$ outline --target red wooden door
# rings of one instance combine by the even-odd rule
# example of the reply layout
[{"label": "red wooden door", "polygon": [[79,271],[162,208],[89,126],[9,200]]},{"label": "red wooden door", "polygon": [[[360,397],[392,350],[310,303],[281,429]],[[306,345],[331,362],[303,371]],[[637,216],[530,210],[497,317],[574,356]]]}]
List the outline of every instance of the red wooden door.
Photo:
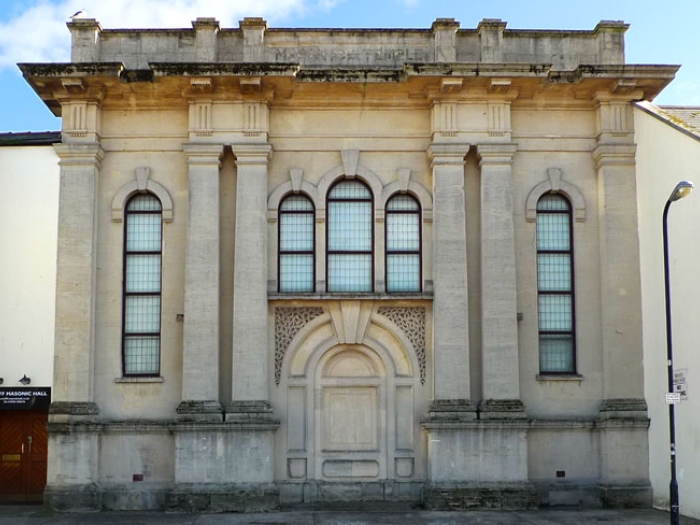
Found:
[{"label": "red wooden door", "polygon": [[0,501],[9,502],[22,502],[41,501],[46,482],[47,454],[47,436],[46,425],[48,417],[47,412],[25,411],[2,411],[0,415]]}]

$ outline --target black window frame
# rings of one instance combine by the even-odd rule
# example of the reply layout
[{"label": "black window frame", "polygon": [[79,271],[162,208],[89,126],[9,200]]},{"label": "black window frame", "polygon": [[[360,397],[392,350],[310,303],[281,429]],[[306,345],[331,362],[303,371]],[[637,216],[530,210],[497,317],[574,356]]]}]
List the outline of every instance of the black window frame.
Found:
[{"label": "black window frame", "polygon": [[[316,289],[316,221],[316,209],[313,200],[307,194],[300,194],[290,193],[281,200],[278,209],[278,247],[277,284],[278,293],[292,294],[301,293],[315,293]],[[312,221],[312,247],[311,251],[296,251],[282,250],[282,217],[285,215],[294,215],[292,214],[311,215]],[[311,290],[305,291],[291,291],[282,289],[281,270],[282,265],[281,263],[283,255],[312,255],[312,263]],[[311,204],[311,210],[283,210],[283,206],[285,201],[293,197],[304,197]]]},{"label": "black window frame", "polygon": [[[150,192],[132,194],[124,205],[123,234],[123,252],[122,293],[122,336],[121,353],[122,377],[160,377],[162,357],[162,302],[163,270],[163,205],[159,198]],[[127,262],[129,255],[160,255],[160,284],[158,292],[127,292]],[[155,332],[126,332],[127,297],[138,297],[155,296],[159,297],[159,330]],[[157,215],[161,216],[160,225],[160,251],[129,251],[128,246],[128,231],[129,217],[133,215]],[[139,373],[127,372],[126,342],[128,337],[154,337],[158,337],[158,366],[156,372]],[[159,204],[160,210],[129,210],[130,204],[137,198],[146,195],[154,198]]]},{"label": "black window frame", "polygon": [[[539,373],[543,375],[577,375],[577,348],[575,274],[573,212],[570,200],[564,195],[557,192],[551,191],[541,195],[537,202],[536,213],[536,237],[538,223],[537,219],[541,214],[566,215],[568,223],[569,246],[568,250],[540,250],[536,239],[537,296],[538,328],[538,343]],[[549,296],[571,296],[571,315],[570,322],[571,330],[565,331],[541,330],[539,319],[541,314],[539,304],[542,295]],[[540,290],[540,268],[539,257],[542,254],[568,255],[569,259],[569,275],[570,287],[569,291],[561,290]],[[542,370],[541,337],[542,335],[571,335],[571,370]],[[555,196],[566,205],[566,210],[540,210],[539,206],[543,198],[549,196]]]},{"label": "black window frame", "polygon": [[[409,193],[396,193],[386,201],[385,212],[385,268],[386,290],[388,294],[401,294],[422,293],[423,287],[423,270],[422,265],[423,259],[422,255],[423,241],[422,214],[422,208],[419,199]],[[416,215],[418,224],[418,246],[417,250],[401,250],[389,251],[389,237],[390,233],[389,220],[389,215]],[[418,255],[418,290],[390,290],[390,281],[389,259],[391,255]],[[408,197],[416,204],[417,210],[390,210],[390,201],[400,197]]]},{"label": "black window frame", "polygon": [[[326,195],[326,225],[325,232],[326,248],[325,253],[326,275],[326,292],[331,293],[374,293],[375,287],[375,224],[374,195],[369,185],[359,178],[349,178],[345,177],[336,181],[330,186]],[[363,250],[352,251],[346,250],[331,250],[329,241],[331,226],[330,214],[331,210],[331,206],[333,202],[368,202],[370,210],[370,220],[371,238],[369,251]],[[371,263],[370,289],[358,291],[343,291],[331,290],[329,260],[331,255],[370,255]],[[346,182],[355,182],[359,183],[365,187],[369,195],[367,199],[334,198],[330,195],[336,187]]]}]

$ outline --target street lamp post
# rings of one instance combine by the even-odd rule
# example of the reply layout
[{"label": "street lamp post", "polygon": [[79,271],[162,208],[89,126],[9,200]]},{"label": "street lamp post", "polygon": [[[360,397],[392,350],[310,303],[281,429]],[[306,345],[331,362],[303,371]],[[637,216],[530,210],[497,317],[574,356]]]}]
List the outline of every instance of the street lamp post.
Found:
[{"label": "street lamp post", "polygon": [[[664,208],[663,217],[664,276],[665,288],[665,303],[666,325],[668,392],[673,393],[674,391],[671,312],[670,290],[667,221],[668,212],[672,203],[690,194],[693,188],[693,183],[689,181],[681,181],[676,186],[668,199]],[[670,489],[670,525],[679,525],[680,521],[678,484],[676,474],[676,450],[675,427],[675,405],[669,401],[670,459],[671,472]]]}]

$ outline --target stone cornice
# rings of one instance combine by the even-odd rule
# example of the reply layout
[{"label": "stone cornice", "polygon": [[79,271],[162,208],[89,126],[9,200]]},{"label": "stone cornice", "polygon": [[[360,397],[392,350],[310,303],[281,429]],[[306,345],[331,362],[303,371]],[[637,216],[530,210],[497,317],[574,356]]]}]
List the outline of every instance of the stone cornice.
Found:
[{"label": "stone cornice", "polygon": [[56,143],[53,146],[60,160],[61,167],[72,167],[85,166],[98,167],[106,154],[99,143]]},{"label": "stone cornice", "polygon": [[471,146],[466,143],[432,143],[427,150],[428,156],[431,162],[431,168],[440,165],[464,165],[465,158]]},{"label": "stone cornice", "polygon": [[477,145],[477,153],[480,157],[479,164],[480,167],[486,164],[491,165],[508,165],[512,164],[513,155],[517,152],[517,144],[513,143],[486,143]]},{"label": "stone cornice", "polygon": [[231,144],[231,148],[236,158],[236,166],[247,165],[266,165],[272,155],[272,145],[267,143],[236,143]]}]

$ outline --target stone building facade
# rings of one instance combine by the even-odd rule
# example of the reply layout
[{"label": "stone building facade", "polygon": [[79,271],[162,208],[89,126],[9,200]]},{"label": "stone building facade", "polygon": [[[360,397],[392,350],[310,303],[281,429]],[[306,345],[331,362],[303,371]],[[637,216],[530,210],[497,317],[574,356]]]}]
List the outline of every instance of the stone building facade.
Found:
[{"label": "stone building facade", "polygon": [[92,18],[71,21],[72,62],[19,65],[25,77],[52,110],[63,117],[62,143],[55,146],[61,166],[53,404],[50,412],[47,503],[56,508],[163,508],[197,510],[273,509],[282,504],[358,500],[419,502],[430,508],[529,507],[540,504],[650,505],[647,416],[644,389],[635,176],[635,147],[631,100],[651,99],[674,77],[677,67],[624,64],[624,22],[602,22],[590,31],[509,30],[501,20],[485,19],[474,29],[462,29],[454,19],[437,19],[429,30],[270,29],[262,18],[245,18],[237,29],[222,29],[214,18],[198,18],[188,30],[105,30]]}]

